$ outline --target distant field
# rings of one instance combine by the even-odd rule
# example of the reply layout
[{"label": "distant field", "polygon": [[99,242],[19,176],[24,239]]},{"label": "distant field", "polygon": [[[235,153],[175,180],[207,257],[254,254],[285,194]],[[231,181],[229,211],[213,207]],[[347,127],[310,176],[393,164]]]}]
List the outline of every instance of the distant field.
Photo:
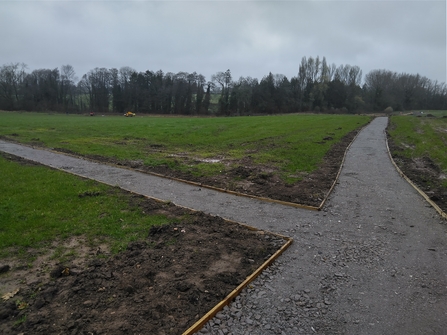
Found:
[{"label": "distant field", "polygon": [[232,166],[232,163],[249,156],[256,164],[274,166],[282,171],[284,180],[293,181],[300,172],[310,172],[316,169],[331,146],[349,132],[366,124],[371,118],[364,116],[336,115],[297,115],[221,118],[156,117],[138,116],[131,118],[120,116],[98,116],[90,117],[78,115],[31,113],[0,112],[0,136],[24,143],[68,150],[84,155],[99,155],[120,160],[138,160],[149,166],[164,166],[198,176],[210,176],[221,173]]},{"label": "distant field", "polygon": [[435,115],[433,116],[440,117],[447,116],[447,110],[443,111],[445,110],[426,110],[422,112],[426,115],[429,114]]},{"label": "distant field", "polygon": [[[428,117],[424,116],[420,117],[410,116],[393,116],[390,121],[389,133],[394,142],[403,149],[398,154],[411,159],[426,157],[431,158],[441,169],[445,173],[447,173],[447,118],[440,116],[447,115],[447,111],[427,111],[423,114],[431,114],[439,117]],[[442,183],[447,187],[447,179]]]}]

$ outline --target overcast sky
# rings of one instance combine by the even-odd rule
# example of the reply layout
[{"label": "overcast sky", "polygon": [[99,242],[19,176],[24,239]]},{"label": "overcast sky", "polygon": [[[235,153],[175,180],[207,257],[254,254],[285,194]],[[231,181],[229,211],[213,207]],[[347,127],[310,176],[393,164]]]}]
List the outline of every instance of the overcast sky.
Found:
[{"label": "overcast sky", "polygon": [[383,69],[425,76],[433,80],[446,82],[446,1],[383,1],[379,0],[371,1],[206,1],[68,1],[64,0],[46,1],[0,0],[0,66],[18,62],[27,64],[29,72],[39,68],[53,69],[68,64],[73,66],[78,77],[97,67],[118,68],[128,66],[138,71],[197,72],[210,80],[212,74],[230,69],[234,80],[241,76],[261,79],[270,72],[291,77],[296,76],[302,57],[326,57],[327,63],[358,65],[365,75],[373,69]]}]

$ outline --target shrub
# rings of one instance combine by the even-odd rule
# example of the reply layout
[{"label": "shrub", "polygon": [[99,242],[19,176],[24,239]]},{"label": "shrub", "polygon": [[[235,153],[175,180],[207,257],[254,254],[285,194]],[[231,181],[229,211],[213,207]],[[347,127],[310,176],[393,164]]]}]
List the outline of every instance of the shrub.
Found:
[{"label": "shrub", "polygon": [[390,106],[388,107],[383,111],[387,114],[391,114],[393,112],[393,108]]}]

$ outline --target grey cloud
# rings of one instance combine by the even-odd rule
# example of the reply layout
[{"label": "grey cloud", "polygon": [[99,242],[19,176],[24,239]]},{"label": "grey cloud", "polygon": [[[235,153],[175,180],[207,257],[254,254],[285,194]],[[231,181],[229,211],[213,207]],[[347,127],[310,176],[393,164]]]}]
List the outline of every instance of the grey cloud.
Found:
[{"label": "grey cloud", "polygon": [[270,72],[283,74],[289,77],[296,76],[302,56],[326,56],[328,63],[358,65],[366,73],[373,69],[386,69],[398,72],[416,73],[442,81],[446,81],[446,35],[445,2],[437,1],[269,1],[265,2],[247,1],[145,1],[93,2],[38,1],[34,2],[0,2],[0,36],[1,42],[0,65],[12,62],[25,62],[32,68],[55,68],[67,63],[73,65],[79,77],[95,67],[117,68],[128,65],[140,71],[161,69],[166,72],[195,71],[204,74],[209,80],[213,73],[231,68],[235,80],[240,76],[251,76],[259,79]]}]

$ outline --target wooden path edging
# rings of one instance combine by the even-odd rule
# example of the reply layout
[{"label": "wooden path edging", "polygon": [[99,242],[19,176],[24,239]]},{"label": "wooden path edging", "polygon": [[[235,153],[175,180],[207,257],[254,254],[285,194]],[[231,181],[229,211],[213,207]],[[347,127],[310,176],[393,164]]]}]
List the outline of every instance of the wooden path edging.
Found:
[{"label": "wooden path edging", "polygon": [[[200,319],[193,325],[181,335],[191,335],[197,332],[211,319],[220,311],[226,306],[230,304],[233,299],[252,281],[261,274],[261,272],[265,269],[277,258],[293,243],[293,239],[283,236],[277,234],[269,233],[280,237],[288,241],[274,254],[249,276],[238,286],[220,302]],[[245,225],[242,225],[252,230],[261,231],[256,228]]]},{"label": "wooden path edging", "polygon": [[325,197],[321,203],[316,209],[321,210],[324,205],[329,197],[329,196],[335,187],[336,183],[337,184],[347,155],[347,153],[354,141],[356,140],[360,133],[371,121],[364,126],[360,129],[352,140],[349,144],[345,150],[342,160],[341,164],[340,164],[338,172],[334,181],[331,187],[327,193]]},{"label": "wooden path edging", "polygon": [[427,194],[423,191],[403,173],[394,160],[391,154],[388,143],[388,139],[385,133],[387,151],[390,159],[396,170],[399,174],[402,177],[424,198],[439,214],[441,217],[447,220],[447,214],[433,201],[429,198]]},{"label": "wooden path edging", "polygon": [[[254,231],[264,234],[265,233],[278,237],[286,241],[286,243],[270,257],[258,268],[250,275],[229,294],[209,311],[193,325],[185,331],[182,335],[191,335],[199,331],[211,319],[226,306],[230,304],[233,299],[250,283],[255,279],[289,247],[293,242],[292,238],[279,234],[259,229],[230,219],[222,218],[224,220],[230,223],[238,225],[248,229]],[[166,204],[166,201],[131,191],[124,190],[127,192],[140,195]],[[175,204],[175,206],[193,211],[194,212],[198,212],[200,211],[184,206]]]}]

